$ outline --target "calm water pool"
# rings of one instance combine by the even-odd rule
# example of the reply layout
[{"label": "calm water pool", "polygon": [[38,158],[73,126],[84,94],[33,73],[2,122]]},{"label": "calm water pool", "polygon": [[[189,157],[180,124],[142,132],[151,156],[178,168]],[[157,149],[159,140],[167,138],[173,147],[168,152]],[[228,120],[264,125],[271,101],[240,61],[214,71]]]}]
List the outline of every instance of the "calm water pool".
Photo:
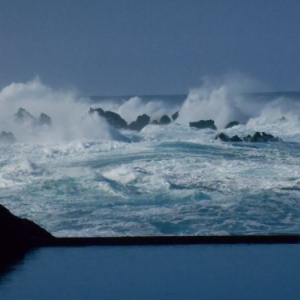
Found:
[{"label": "calm water pool", "polygon": [[56,248],[46,248],[37,250],[26,256],[25,260],[10,272],[0,278],[0,299],[101,299],[265,299],[299,299],[300,291],[300,245],[192,245],[190,246],[145,246]]}]

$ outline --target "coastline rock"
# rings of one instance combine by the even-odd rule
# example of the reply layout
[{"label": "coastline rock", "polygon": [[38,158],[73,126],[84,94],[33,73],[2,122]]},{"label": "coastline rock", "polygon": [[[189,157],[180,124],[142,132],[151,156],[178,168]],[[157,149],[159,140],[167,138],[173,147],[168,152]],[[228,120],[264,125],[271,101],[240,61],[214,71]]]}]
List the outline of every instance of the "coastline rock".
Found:
[{"label": "coastline rock", "polygon": [[217,130],[217,127],[215,125],[213,120],[201,120],[197,122],[191,122],[189,123],[190,127],[194,127],[200,129],[208,129],[206,128],[210,129]]},{"label": "coastline rock", "polygon": [[104,114],[104,116],[108,123],[112,126],[118,129],[122,129],[127,127],[127,122],[118,114],[114,112],[110,111],[105,111]]},{"label": "coastline rock", "polygon": [[24,255],[30,250],[40,246],[51,245],[57,239],[48,232],[33,222],[27,219],[20,218],[14,215],[7,209],[2,205],[0,203],[0,270],[0,274],[5,271],[12,265],[23,259]]},{"label": "coastline rock", "polygon": [[230,137],[224,133],[223,132],[218,134],[215,136],[215,139],[219,139],[225,142],[229,142],[230,141]]},{"label": "coastline rock", "polygon": [[38,120],[38,124],[41,126],[46,125],[51,126],[52,123],[51,118],[47,115],[43,113],[42,112]]},{"label": "coastline rock", "polygon": [[279,138],[274,136],[271,134],[266,134],[265,132],[259,133],[261,132],[257,132],[252,136],[251,141],[252,142],[276,142],[281,140]]},{"label": "coastline rock", "polygon": [[240,124],[238,121],[232,121],[228,123],[225,127],[225,129],[231,128]]},{"label": "coastline rock", "polygon": [[239,136],[235,135],[234,136],[230,138],[230,142],[242,142],[243,141]]},{"label": "coastline rock", "polygon": [[16,245],[17,244],[21,247],[33,246],[38,245],[51,240],[55,238],[51,234],[33,222],[27,219],[18,217],[14,215],[6,208],[0,204],[0,239],[2,242],[0,248],[5,247],[12,244]]},{"label": "coastline rock", "polygon": [[13,132],[8,132],[2,131],[0,134],[0,143],[11,144],[11,143],[15,143],[16,141],[16,140],[13,134],[11,133]]},{"label": "coastline rock", "polygon": [[118,114],[114,112],[110,111],[104,111],[104,110],[100,108],[95,108],[97,109],[90,108],[89,113],[89,114],[93,114],[95,111],[100,117],[104,117],[109,124],[117,129],[123,129],[127,127],[127,122]]},{"label": "coastline rock", "polygon": [[44,113],[41,113],[38,119],[32,115],[25,109],[21,107],[22,108],[19,108],[17,113],[14,116],[14,118],[15,122],[26,127],[42,126],[45,125],[51,126],[52,122],[50,117]]},{"label": "coastline rock", "polygon": [[276,137],[271,134],[266,134],[265,132],[259,133],[261,132],[256,132],[253,136],[249,135],[245,136],[247,137],[240,138],[240,137],[236,135],[232,137],[230,137],[227,135],[223,133],[220,133],[216,135],[215,139],[219,139],[225,142],[243,142],[241,141],[248,142],[260,143],[265,142],[280,142],[281,140],[280,138]]},{"label": "coastline rock", "polygon": [[18,123],[30,127],[28,126],[33,126],[37,125],[38,122],[36,118],[30,114],[27,110],[23,108],[19,108],[17,113],[14,116],[14,121]]},{"label": "coastline rock", "polygon": [[94,112],[98,113],[98,115],[102,117],[103,115],[104,117],[104,110],[103,110],[100,108],[95,108],[97,109],[90,108],[89,113],[89,114],[93,114]]},{"label": "coastline rock", "polygon": [[153,125],[159,125],[159,122],[156,120],[154,120],[150,123]]},{"label": "coastline rock", "polygon": [[150,117],[148,115],[144,114],[137,117],[136,121],[133,122],[128,125],[128,129],[132,130],[141,131],[144,127],[148,125],[150,121]]},{"label": "coastline rock", "polygon": [[163,115],[160,120],[159,124],[163,125],[167,125],[171,123],[171,118],[170,120],[169,116],[165,115]]},{"label": "coastline rock", "polygon": [[179,111],[175,112],[172,116],[172,120],[175,121],[179,116]]}]

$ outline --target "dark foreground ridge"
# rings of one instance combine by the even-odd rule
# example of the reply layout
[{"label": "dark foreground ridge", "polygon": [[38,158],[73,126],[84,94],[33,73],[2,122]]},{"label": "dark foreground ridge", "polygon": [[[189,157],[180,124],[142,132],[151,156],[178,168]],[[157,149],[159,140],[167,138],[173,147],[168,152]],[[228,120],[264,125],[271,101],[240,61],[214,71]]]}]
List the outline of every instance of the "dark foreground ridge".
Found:
[{"label": "dark foreground ridge", "polygon": [[66,246],[122,246],[169,245],[182,245],[205,244],[295,244],[300,243],[300,236],[296,235],[273,235],[259,236],[253,235],[245,236],[238,235],[234,236],[140,236],[134,237],[130,236],[124,237],[106,237],[84,238],[56,238],[54,242],[51,246],[65,247]]},{"label": "dark foreground ridge", "polygon": [[15,216],[10,211],[0,204],[0,275],[10,269],[9,268],[23,259],[27,252],[40,247],[71,247],[94,246],[144,246],[157,245],[161,246],[166,245],[183,245],[206,244],[295,244],[300,243],[300,235],[262,235],[258,236],[254,235],[212,236],[145,236],[103,237],[91,237],[93,238],[83,237],[74,238],[68,237],[55,237],[39,226],[32,221]]},{"label": "dark foreground ridge", "polygon": [[29,220],[17,217],[8,211],[4,206],[0,205],[0,232],[1,246],[2,250],[15,249],[21,251],[32,248],[38,247],[61,246],[59,247],[70,246],[89,246],[114,245],[118,246],[125,245],[160,245],[193,244],[223,244],[260,243],[264,244],[277,243],[300,243],[300,235],[242,235],[220,236],[134,236],[112,237],[61,237],[55,237],[33,222]]}]

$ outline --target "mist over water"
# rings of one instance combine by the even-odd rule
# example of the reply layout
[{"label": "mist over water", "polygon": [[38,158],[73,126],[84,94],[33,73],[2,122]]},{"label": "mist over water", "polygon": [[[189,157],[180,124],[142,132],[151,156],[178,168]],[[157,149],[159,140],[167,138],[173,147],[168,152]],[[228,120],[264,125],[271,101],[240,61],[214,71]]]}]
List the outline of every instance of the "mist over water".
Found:
[{"label": "mist over water", "polygon": [[[81,98],[75,91],[56,90],[44,84],[38,78],[26,83],[13,83],[0,91],[0,131],[11,131],[18,141],[14,144],[0,144],[0,202],[19,215],[33,220],[54,234],[61,236],[83,236],[215,234],[267,234],[300,232],[300,198],[298,194],[300,187],[299,155],[300,145],[300,93],[253,93],[262,90],[261,85],[242,76],[217,79],[206,78],[201,86],[190,90],[186,97],[170,96],[141,96],[104,98],[99,100]],[[148,114],[152,121],[179,111],[179,118],[166,126],[149,124],[139,132],[126,129],[117,130],[96,114],[88,114],[90,107],[116,112],[129,123],[135,120],[138,115]],[[230,136],[237,134],[242,137],[260,130],[281,137],[282,143],[226,143],[215,139],[216,133],[223,131]],[[42,112],[51,117],[52,125],[32,126],[28,123],[17,124],[14,116],[21,106],[37,119]],[[213,119],[219,131],[209,129],[199,130],[189,127],[189,122]],[[242,124],[229,129],[223,129],[229,121],[238,121]]]},{"label": "mist over water", "polygon": [[[158,99],[144,100],[140,97],[136,96],[126,100],[119,96],[119,102],[107,101],[102,101],[96,104],[90,102],[88,98],[82,98],[73,91],[54,90],[41,82],[39,77],[26,83],[13,83],[0,91],[0,119],[1,130],[12,131],[20,141],[33,141],[36,137],[37,141],[65,141],[87,139],[102,139],[107,140],[120,138],[121,134],[109,126],[104,119],[93,115],[87,115],[90,107],[98,107],[116,112],[129,123],[135,121],[138,115],[146,114],[150,116],[151,120],[158,120],[165,114],[170,116],[178,110],[180,116],[175,122],[186,126],[191,122],[210,119],[214,120],[218,128],[222,129],[231,121],[236,120],[243,124],[256,124],[277,122],[283,116],[293,123],[297,123],[300,110],[300,101],[282,96],[275,97],[268,99],[262,94],[249,93],[255,91],[254,88],[261,88],[258,84],[248,79],[243,78],[239,79],[230,77],[220,82],[206,77],[200,88],[191,89],[186,98],[181,104],[166,100],[162,96]],[[25,109],[37,118],[43,111],[53,119],[52,128],[35,129],[14,123],[14,116],[20,107]]]},{"label": "mist over water", "polygon": [[[73,91],[56,91],[45,85],[37,78],[27,83],[14,83],[4,88],[0,93],[0,108],[1,130],[8,131],[12,131],[19,142],[52,142],[79,140],[100,139],[107,140],[122,139],[122,135],[112,128],[108,126],[104,120],[98,117],[88,116],[89,104],[84,99],[80,99]],[[45,113],[51,117],[53,125],[49,128],[45,126],[39,128],[30,126],[32,124],[17,124],[14,119],[14,116],[17,112],[19,108],[24,108],[37,119],[41,113]]]}]

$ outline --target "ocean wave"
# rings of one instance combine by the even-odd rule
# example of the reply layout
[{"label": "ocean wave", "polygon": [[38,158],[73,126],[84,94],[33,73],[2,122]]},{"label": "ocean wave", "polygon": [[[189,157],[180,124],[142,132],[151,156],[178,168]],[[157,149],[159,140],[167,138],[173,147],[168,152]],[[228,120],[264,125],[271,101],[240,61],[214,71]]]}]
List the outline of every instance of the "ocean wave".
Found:
[{"label": "ocean wave", "polygon": [[[299,167],[300,154],[299,98],[285,94],[245,94],[225,83],[204,86],[194,90],[180,103],[177,98],[172,103],[172,97],[153,97],[149,100],[142,97],[131,97],[125,101],[121,96],[120,101],[91,103],[90,99],[80,99],[74,92],[54,91],[37,79],[24,84],[12,84],[0,91],[0,103],[1,131],[12,131],[18,141],[14,144],[0,144],[0,202],[19,215],[32,219],[54,234],[60,236],[179,235],[296,233],[300,230]],[[138,131],[114,128],[101,116],[88,114],[90,105],[119,113],[128,122],[136,119],[137,115],[147,113],[153,121],[179,110],[179,117],[168,125],[149,124]],[[224,132],[230,136],[237,135],[242,137],[257,131],[269,133],[280,137],[283,142],[273,143],[228,143],[214,139],[217,133]],[[13,117],[21,106],[36,118],[42,112],[50,116],[52,120],[52,127],[17,124]],[[188,123],[201,120],[213,119],[219,130],[191,128]],[[239,121],[239,125],[224,130],[228,121]]]}]

